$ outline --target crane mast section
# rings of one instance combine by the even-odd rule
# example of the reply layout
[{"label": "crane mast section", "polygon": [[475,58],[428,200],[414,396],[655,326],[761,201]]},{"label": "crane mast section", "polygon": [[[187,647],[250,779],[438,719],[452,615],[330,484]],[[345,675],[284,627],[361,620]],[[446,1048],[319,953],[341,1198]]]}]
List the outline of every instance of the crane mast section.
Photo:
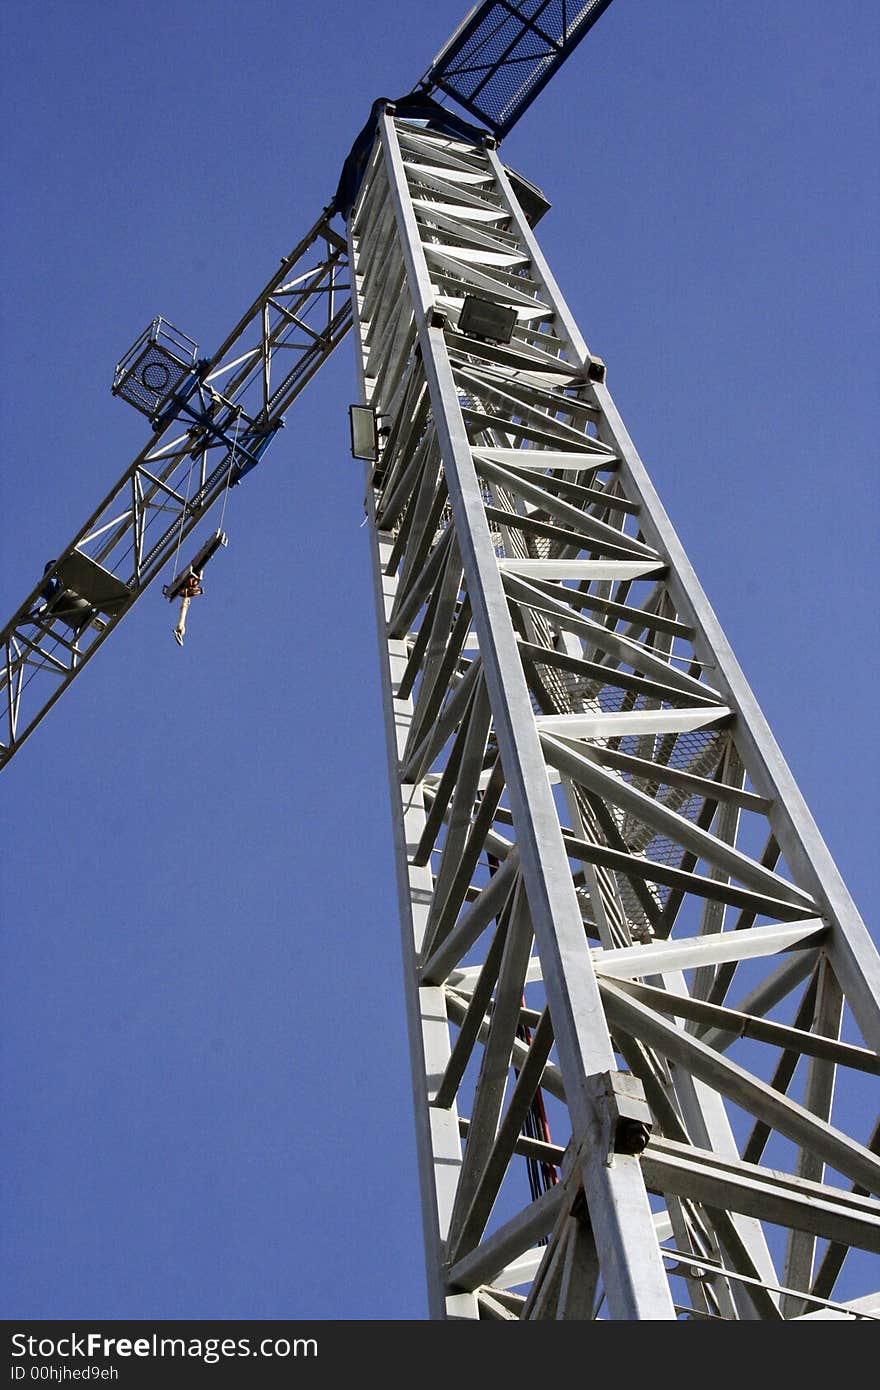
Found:
[{"label": "crane mast section", "polygon": [[[284,423],[284,413],[347,333],[352,319],[346,243],[325,211],[281,265],[211,359],[187,363],[175,340],[164,358],[162,320],[142,338],[158,342],[159,352],[138,342],[120,366],[113,389],[152,416],[153,437],[67,546],[53,561],[2,632],[0,768],[5,765],[141,595],[226,491],[255,467]],[[151,393],[149,372],[167,374],[170,361],[178,375],[170,396]]]},{"label": "crane mast section", "polygon": [[[846,1261],[880,1249],[880,1173],[876,1129],[880,960],[717,623],[606,388],[604,364],[586,348],[490,140],[478,145],[394,116],[385,110],[348,225],[362,400],[383,422],[383,445],[367,479],[384,690],[431,1315],[440,1318],[778,1319],[877,1315],[871,1285],[857,1306],[834,1301],[834,1285]],[[833,1108],[837,1068],[857,1070],[866,1106],[855,1118]]]}]

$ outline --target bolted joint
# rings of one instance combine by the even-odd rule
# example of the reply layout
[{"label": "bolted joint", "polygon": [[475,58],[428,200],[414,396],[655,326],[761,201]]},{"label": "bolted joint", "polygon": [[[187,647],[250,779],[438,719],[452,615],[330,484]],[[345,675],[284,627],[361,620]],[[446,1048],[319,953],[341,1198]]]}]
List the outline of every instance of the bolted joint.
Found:
[{"label": "bolted joint", "polygon": [[640,1154],[646,1147],[652,1130],[652,1117],[641,1080],[628,1072],[610,1071],[593,1077],[597,1105],[604,1113],[605,1123],[603,1127],[608,1136],[609,1152],[636,1155]]}]

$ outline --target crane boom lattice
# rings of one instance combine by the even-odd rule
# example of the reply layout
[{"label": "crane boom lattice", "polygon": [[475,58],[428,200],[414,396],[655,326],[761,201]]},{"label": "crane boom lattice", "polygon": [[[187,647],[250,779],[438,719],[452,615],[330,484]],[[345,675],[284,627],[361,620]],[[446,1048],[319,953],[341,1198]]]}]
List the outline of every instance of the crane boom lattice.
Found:
[{"label": "crane boom lattice", "polygon": [[284,423],[284,413],[348,332],[352,320],[346,243],[325,211],[280,267],[213,356],[198,362],[196,344],[159,318],[141,335],[117,367],[113,391],[152,419],[154,436],[63,552],[47,564],[43,576],[2,631],[0,769],[4,767],[152,581],[222,496],[257,464]]}]

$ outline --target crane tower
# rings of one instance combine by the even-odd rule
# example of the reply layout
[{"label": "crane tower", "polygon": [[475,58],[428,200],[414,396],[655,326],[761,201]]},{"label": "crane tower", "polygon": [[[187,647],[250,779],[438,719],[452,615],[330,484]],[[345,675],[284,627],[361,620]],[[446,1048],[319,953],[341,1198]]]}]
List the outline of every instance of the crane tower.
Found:
[{"label": "crane tower", "polygon": [[[352,451],[364,460],[385,713],[430,1311],[433,1319],[806,1319],[878,1316],[878,1297],[842,1302],[834,1291],[850,1251],[880,1252],[877,1109],[880,961],[607,389],[605,364],[585,344],[535,234],[547,205],[537,185],[504,162],[502,139],[611,1],[570,6],[490,0],[473,11],[411,94],[377,101],[347,160],[335,197],[210,359],[164,320],[154,321],[119,364],[113,390],[151,419],[153,439],[60,557],[54,560],[4,632],[7,761],[202,520],[260,461],[294,399],[351,330],[361,393],[351,411]],[[840,1068],[866,1097],[857,1134],[831,1114]],[[221,524],[168,591],[224,542]]]}]

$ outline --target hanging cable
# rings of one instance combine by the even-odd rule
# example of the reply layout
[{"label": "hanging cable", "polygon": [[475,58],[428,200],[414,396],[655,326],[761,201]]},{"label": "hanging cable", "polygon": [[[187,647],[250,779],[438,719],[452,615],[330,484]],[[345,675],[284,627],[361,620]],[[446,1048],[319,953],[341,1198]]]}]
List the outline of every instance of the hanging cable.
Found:
[{"label": "hanging cable", "polygon": [[181,512],[177,543],[175,551],[171,580],[172,585],[177,576],[177,569],[181,544],[183,536],[183,529],[188,509],[192,474],[195,463],[195,458],[191,457],[190,467],[188,471],[184,506]]},{"label": "hanging cable", "polygon": [[218,529],[222,532],[225,512],[231,480],[232,471],[236,458],[236,451],[241,418],[241,408],[237,407],[236,422],[230,459],[230,463],[226,483],[224,490],[219,527]]}]

